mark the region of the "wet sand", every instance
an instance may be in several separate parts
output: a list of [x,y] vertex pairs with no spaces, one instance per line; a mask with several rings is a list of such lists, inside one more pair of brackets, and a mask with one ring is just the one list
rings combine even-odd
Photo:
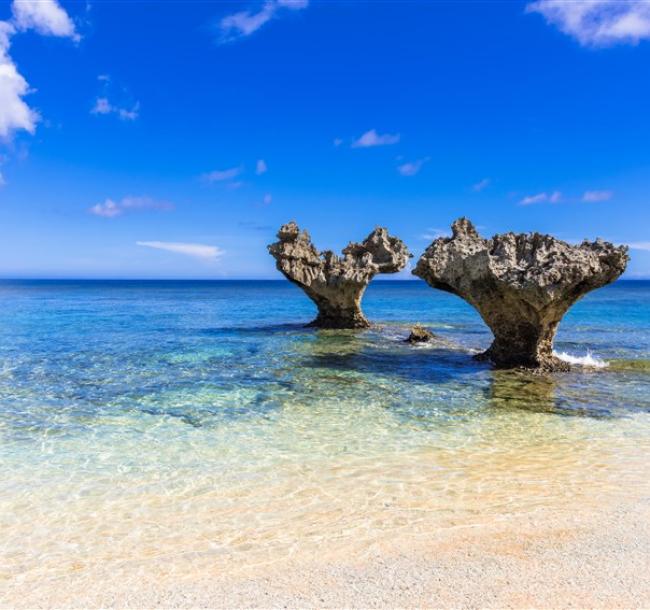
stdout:
[[544,510],[486,524],[445,528],[417,541],[390,540],[360,553],[332,553],[325,539],[318,557],[300,552],[279,562],[254,566],[235,565],[191,572],[192,556],[186,558],[184,573],[165,573],[165,556],[137,565],[116,578],[96,567],[93,574],[80,573],[41,582],[41,586],[25,588],[15,581],[0,596],[2,608],[100,608],[347,607],[370,608],[414,607],[477,608],[650,608],[650,498],[634,504],[585,513],[576,505],[574,513],[557,515]]

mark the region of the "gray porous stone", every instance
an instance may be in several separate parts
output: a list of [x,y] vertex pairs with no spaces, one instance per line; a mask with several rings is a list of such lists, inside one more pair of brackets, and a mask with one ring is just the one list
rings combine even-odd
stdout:
[[568,309],[586,293],[616,280],[624,271],[629,259],[626,246],[618,246],[599,240],[574,246],[551,236],[537,233],[524,234],[504,233],[484,240],[467,218],[460,218],[452,224],[452,237],[435,239],[419,259],[413,274],[423,279],[431,286],[457,295],[476,308],[494,335],[494,341],[486,352],[478,356],[502,368],[519,367],[548,370],[567,370],[570,366],[553,355],[553,341],[560,321]]
[[396,273],[405,267],[411,255],[403,242],[399,239],[389,235],[385,228],[376,228],[362,243],[350,243],[343,251],[341,257],[328,250],[321,253],[315,248],[307,231],[301,231],[296,223],[292,221],[282,226],[277,235],[278,241],[268,246],[269,253],[275,258],[277,269],[290,281],[299,286],[318,307],[318,317],[309,325],[324,328],[367,328],[369,324],[361,309],[361,300],[367,286],[377,273]]

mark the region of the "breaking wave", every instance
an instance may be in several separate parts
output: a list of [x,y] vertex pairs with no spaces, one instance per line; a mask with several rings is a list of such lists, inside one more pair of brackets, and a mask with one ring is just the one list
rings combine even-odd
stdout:
[[563,352],[554,352],[554,355],[559,359],[574,365],[578,365],[586,367],[597,368],[605,368],[609,366],[608,362],[595,356],[590,352],[583,356],[576,356]]

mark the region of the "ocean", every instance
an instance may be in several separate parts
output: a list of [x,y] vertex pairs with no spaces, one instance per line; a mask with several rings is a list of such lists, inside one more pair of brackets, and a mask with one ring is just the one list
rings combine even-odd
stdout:
[[[543,375],[494,370],[471,355],[488,347],[492,337],[476,312],[463,301],[415,281],[374,281],[364,297],[363,310],[375,326],[365,331],[320,331],[303,327],[315,316],[315,308],[297,287],[283,281],[1,281],[0,294],[0,590],[56,587],[74,577],[82,587],[94,587],[106,574],[132,580],[153,570],[160,579],[294,559],[341,553],[362,555],[388,543],[414,544],[438,531],[545,511],[585,511],[647,497],[650,448],[650,281],[620,281],[588,295],[571,309],[560,326],[555,350],[578,364],[572,372]],[[412,346],[403,342],[414,322],[424,324],[437,335],[432,345]]]

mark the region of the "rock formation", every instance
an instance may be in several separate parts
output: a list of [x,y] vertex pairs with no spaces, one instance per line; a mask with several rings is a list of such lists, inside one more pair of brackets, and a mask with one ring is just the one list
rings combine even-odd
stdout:
[[574,246],[548,235],[505,233],[483,240],[469,220],[461,217],[452,224],[453,237],[436,239],[420,258],[413,273],[433,287],[458,295],[476,308],[493,333],[494,340],[490,348],[480,356],[503,368],[516,367],[567,370],[570,366],[552,355],[553,342],[560,320],[572,304],[588,292],[614,281],[624,270],[629,259],[626,246],[617,247],[601,240]]
[[404,268],[412,255],[400,239],[390,236],[385,228],[377,228],[361,243],[350,243],[343,251],[343,258],[328,250],[319,253],[313,244],[308,233],[300,230],[294,221],[282,226],[277,235],[279,241],[268,246],[269,251],[276,261],[276,267],[287,279],[301,287],[318,308],[318,316],[310,325],[323,328],[364,328],[370,326],[360,307],[363,294],[369,282],[377,273],[395,273]]
[[412,344],[425,343],[433,340],[434,336],[431,332],[420,324],[415,324],[412,328],[410,333],[405,342]]

